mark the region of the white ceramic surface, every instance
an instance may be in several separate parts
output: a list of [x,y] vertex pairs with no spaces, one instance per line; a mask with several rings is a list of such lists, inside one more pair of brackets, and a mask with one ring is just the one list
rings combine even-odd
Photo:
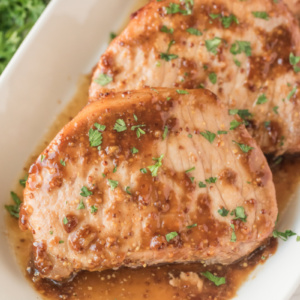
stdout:
[[[14,57],[0,78],[0,189],[1,193],[0,208],[9,199],[9,192],[16,182],[24,163],[38,144],[57,115],[64,107],[75,91],[77,82],[81,74],[89,73],[107,44],[109,33],[117,30],[121,26],[131,10],[136,0],[52,0],[48,7]],[[277,253],[262,266],[256,269],[239,291],[235,299],[244,300],[288,300],[295,291],[300,281],[300,244],[293,238],[287,242],[280,244]],[[39,299],[38,295],[32,289],[21,273],[6,239],[4,219],[5,209],[0,209],[0,300]],[[291,229],[300,233],[300,201],[300,190],[280,218],[279,229]],[[300,292],[292,300],[300,299]]]

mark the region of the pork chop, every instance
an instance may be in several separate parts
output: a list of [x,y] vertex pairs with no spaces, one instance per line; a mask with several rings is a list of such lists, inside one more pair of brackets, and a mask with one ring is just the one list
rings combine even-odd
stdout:
[[231,109],[248,109],[244,116],[249,131],[265,153],[283,154],[300,152],[300,132],[299,97],[300,67],[298,67],[300,46],[300,30],[297,22],[282,1],[264,0],[238,1],[226,0],[206,0],[184,1],[166,0],[161,2],[153,1],[133,15],[130,23],[120,36],[113,41],[101,58],[95,71],[90,89],[90,100],[95,101],[110,89],[119,91],[137,89],[145,86],[156,87],[199,88],[205,87],[217,94],[221,101],[228,104]]
[[34,240],[33,249],[35,266],[43,277],[59,280],[83,269],[93,271],[124,266],[133,267],[166,263],[196,261],[229,264],[250,253],[265,241],[272,232],[277,214],[277,208],[271,171],[262,152],[248,133],[240,119],[227,114],[227,109],[211,92],[204,90],[145,89],[140,91],[108,94],[106,100],[92,103],[86,107],[68,124],[61,131],[31,167],[24,194],[24,202],[20,214],[20,228],[32,230]]
[[287,5],[292,13],[297,17],[299,18],[300,16],[300,0],[284,0],[284,1]]

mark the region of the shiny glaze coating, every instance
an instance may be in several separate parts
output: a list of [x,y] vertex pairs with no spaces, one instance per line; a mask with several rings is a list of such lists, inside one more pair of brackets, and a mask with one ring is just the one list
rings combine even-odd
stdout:
[[[211,263],[229,264],[252,252],[272,234],[277,214],[277,209],[272,175],[264,156],[243,125],[229,131],[231,121],[238,120],[228,114],[227,108],[208,90],[188,90],[184,91],[169,89],[145,89],[139,91],[108,94],[106,100],[92,103],[83,109],[55,138],[31,167],[24,194],[24,201],[20,214],[20,225],[23,230],[30,229],[34,236],[33,251],[35,265],[42,277],[60,280],[82,269],[93,271],[125,266],[134,267],[164,263],[196,261],[202,260]],[[90,146],[89,131],[96,128],[95,123],[107,126],[102,132],[101,149]],[[247,218],[245,222],[229,213],[238,207],[243,207]],[[150,168],[162,154],[163,156],[157,174],[151,174]],[[127,129],[118,133],[114,128],[118,119],[125,121]],[[242,151],[237,142],[253,148],[246,153]],[[202,135],[208,132],[215,135],[213,140],[209,140]],[[223,208],[228,210],[228,216],[222,216],[217,211]],[[144,133],[138,137],[136,128],[142,128]],[[111,186],[111,180],[118,181],[117,187]],[[232,242],[233,226],[237,241]],[[177,236],[169,239],[170,232],[176,232]],[[134,146],[139,153],[131,153]],[[147,173],[140,172],[143,167]]]
[[[195,0],[192,14],[179,13],[167,13],[170,6],[181,3],[178,0],[166,0],[159,2],[154,0],[134,14],[128,26],[111,44],[101,58],[95,71],[90,89],[90,101],[95,101],[111,88],[119,91],[137,89],[145,86],[158,87],[198,88],[204,86],[213,92],[232,109],[248,109],[253,115],[248,121],[248,129],[265,153],[274,153],[279,154],[300,152],[299,80],[300,74],[295,72],[289,60],[289,54],[300,55],[300,32],[298,23],[282,1],[264,0],[241,1],[235,0]],[[95,82],[101,73],[111,77],[112,82],[103,86]],[[170,41],[175,41],[167,53],[178,56],[167,61],[161,58],[161,53],[166,53]],[[250,43],[251,50],[245,51],[233,46],[238,41]],[[209,50],[206,45],[218,37],[220,42],[213,50]],[[264,18],[254,17],[255,12],[267,14]],[[181,4],[180,9],[185,12],[187,5]],[[186,32],[192,28],[194,32]],[[235,18],[228,22],[228,18]]]

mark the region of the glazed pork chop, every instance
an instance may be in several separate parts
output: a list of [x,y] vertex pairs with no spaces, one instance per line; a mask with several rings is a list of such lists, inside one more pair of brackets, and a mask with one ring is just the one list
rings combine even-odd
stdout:
[[20,215],[20,227],[32,231],[34,240],[33,247],[34,263],[41,276],[57,280],[61,280],[82,269],[93,271],[124,266],[135,267],[165,263],[199,261],[214,263],[229,264],[250,253],[264,242],[272,232],[277,214],[274,186],[271,173],[264,155],[241,123],[241,119],[228,115],[223,105],[211,92],[204,90],[145,89],[136,92],[110,93],[105,101],[94,102],[83,109],[57,136],[31,167],[24,194],[24,201]]
[[156,87],[198,88],[205,87],[217,94],[221,101],[228,104],[230,108],[244,110],[243,117],[251,134],[265,153],[282,154],[300,152],[299,83],[300,79],[298,63],[300,59],[300,33],[298,23],[281,0],[277,4],[272,0],[258,0],[244,1],[218,0],[214,1],[206,0],[183,1],[167,0],[158,2],[153,1],[133,15],[130,23],[120,36],[113,41],[101,58],[95,71],[90,89],[90,100],[95,101],[110,89],[119,91],[140,88],[145,86]]
[[284,1],[287,5],[292,13],[297,17],[299,18],[300,16],[300,0],[284,0]]

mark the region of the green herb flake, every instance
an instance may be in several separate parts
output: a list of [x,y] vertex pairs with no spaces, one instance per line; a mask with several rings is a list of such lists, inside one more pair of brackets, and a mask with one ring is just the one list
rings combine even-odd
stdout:
[[142,174],[147,174],[147,169],[145,168],[141,168],[140,171]]
[[46,156],[45,155],[41,155],[41,159],[40,157],[41,162],[43,162]]
[[94,123],[94,126],[100,131],[105,131],[106,127],[105,125],[102,125],[98,123]]
[[131,150],[131,153],[134,154],[138,153],[140,151],[136,148],[134,146]]
[[216,84],[217,82],[217,74],[213,72],[211,73],[210,73],[208,77],[209,77],[209,79],[212,84]]
[[195,167],[193,167],[185,171],[185,173],[188,173],[195,170]]
[[236,120],[234,120],[230,122],[230,130],[233,130],[240,126],[240,125],[244,123],[242,122],[240,122]]
[[212,274],[211,272],[207,271],[205,272],[200,273],[209,280],[213,282],[216,286],[218,286],[222,285],[226,283],[226,281],[225,277],[219,277]]
[[59,244],[63,244],[64,242],[65,241],[61,240],[60,239]]
[[299,242],[300,240],[300,236],[297,236],[296,241]]
[[95,205],[92,205],[91,208],[91,213],[94,213],[92,214],[97,213],[98,209]]
[[290,230],[286,230],[285,232],[282,232],[275,230],[273,232],[273,237],[275,238],[279,238],[283,240],[283,241],[287,241],[289,237],[297,235],[296,234],[296,233]]
[[20,179],[19,182],[21,186],[25,187],[26,185],[27,180],[28,178],[28,174],[26,174],[23,179]]
[[53,235],[53,231],[49,231],[50,235]]
[[214,38],[210,40],[206,40],[205,43],[205,45],[207,49],[207,51],[213,53],[215,56],[217,53],[217,47],[221,44],[222,40],[222,39],[218,37],[214,37]]
[[98,130],[94,130],[91,128],[88,133],[89,134],[89,138],[90,146],[93,147],[97,147],[102,144],[102,132],[101,134]]
[[130,190],[129,192],[130,188],[129,186],[126,186],[125,191],[127,194],[131,195],[131,193]]
[[116,173],[117,171],[117,166],[115,166],[113,170],[113,173]]
[[167,136],[168,132],[168,128],[166,125],[164,128],[163,136],[162,134],[162,138],[164,141]]
[[178,55],[166,53],[161,53],[160,56],[160,58],[168,62],[177,58],[178,58]]
[[189,94],[189,92],[185,90],[181,90],[178,89],[175,91],[179,94]]
[[108,178],[108,183],[110,186],[112,190],[113,190],[118,187],[118,181],[113,180],[109,179]]
[[274,107],[273,108],[273,112],[276,114],[278,114],[278,108],[280,107],[276,106]]
[[234,220],[238,219],[244,222],[246,222],[247,218],[246,214],[245,213],[245,209],[241,206],[237,206],[239,207],[235,207],[237,208],[232,212],[235,216]]
[[150,170],[151,174],[153,177],[157,176],[158,169],[162,166],[162,160],[164,156],[163,153],[159,158],[155,158],[153,157],[152,159],[157,162],[153,165],[146,167]]
[[85,206],[83,200],[80,200],[80,202],[77,208],[78,210],[85,209]]
[[81,189],[81,191],[80,195],[84,197],[89,197],[87,196],[93,195],[92,191],[88,190],[89,189],[85,186],[84,185]]
[[68,224],[68,220],[67,217],[64,217],[63,219],[63,223],[64,225]]
[[132,131],[136,130],[136,134],[139,139],[140,137],[140,136],[145,134],[145,132],[142,128],[141,130],[141,127],[145,127],[147,125],[134,125],[136,126],[132,126],[131,129]]
[[237,24],[239,24],[239,22],[236,16],[232,14],[231,15],[222,17],[221,20],[222,24],[224,28],[229,28],[233,22]]
[[113,81],[113,78],[106,74],[102,73],[93,81],[102,86],[106,86],[107,85]]
[[188,28],[186,31],[191,34],[197,36],[202,36],[202,32],[195,28]]
[[236,237],[235,228],[234,224],[230,224],[230,228],[231,227],[233,231],[232,230],[231,240],[229,241],[233,242],[236,242]]
[[253,11],[252,14],[255,18],[263,19],[265,20],[269,20],[269,16],[267,12],[263,11]]
[[211,177],[207,179],[205,179],[206,182],[210,184],[215,183],[216,183],[217,179],[217,177]]
[[233,60],[236,66],[239,67],[241,66],[241,62],[238,60],[234,58]]
[[207,130],[205,131],[207,132],[200,132],[200,134],[212,144],[216,136],[217,135]]
[[294,87],[290,92],[287,97],[288,102],[295,94],[297,90],[297,87]]
[[217,133],[218,135],[227,134],[228,132],[229,131],[224,131],[218,130]]
[[246,120],[247,118],[251,118],[252,116],[252,115],[249,111],[248,109],[229,109],[229,115],[234,115],[238,114],[241,119]]
[[162,32],[170,34],[173,34],[174,30],[175,29],[171,28],[170,29],[166,26],[164,24],[160,30]]
[[198,183],[199,188],[205,188],[206,186],[206,184],[201,181]]
[[197,227],[197,223],[193,224],[185,227],[188,229],[192,229],[191,228]]
[[263,94],[259,96],[256,102],[256,105],[258,105],[266,103],[268,100],[265,94]]
[[19,218],[20,207],[21,203],[22,203],[20,199],[17,195],[17,194],[11,191],[10,193],[13,200],[15,204],[16,205],[5,205],[6,210],[8,211],[10,215],[16,218]]
[[116,130],[118,132],[122,132],[127,130],[126,124],[124,120],[122,119],[117,119],[115,124],[114,126],[114,130]]
[[241,150],[245,153],[247,153],[251,150],[254,149],[254,148],[245,144],[239,143],[233,140],[232,142],[238,145]]
[[228,210],[223,207],[221,208],[223,209],[219,209],[218,212],[222,217],[226,217],[228,215],[229,211],[230,210]]
[[242,41],[236,40],[232,45],[230,49],[230,52],[234,55],[238,54],[245,53],[247,57],[251,56],[252,54],[251,43],[248,41]]
[[60,163],[62,166],[66,166],[66,162],[62,159],[61,158]]
[[171,241],[173,239],[177,236],[178,236],[178,234],[175,230],[175,232],[171,232],[165,235],[167,242]]
[[194,136],[192,134],[188,134],[188,138],[192,138]]

